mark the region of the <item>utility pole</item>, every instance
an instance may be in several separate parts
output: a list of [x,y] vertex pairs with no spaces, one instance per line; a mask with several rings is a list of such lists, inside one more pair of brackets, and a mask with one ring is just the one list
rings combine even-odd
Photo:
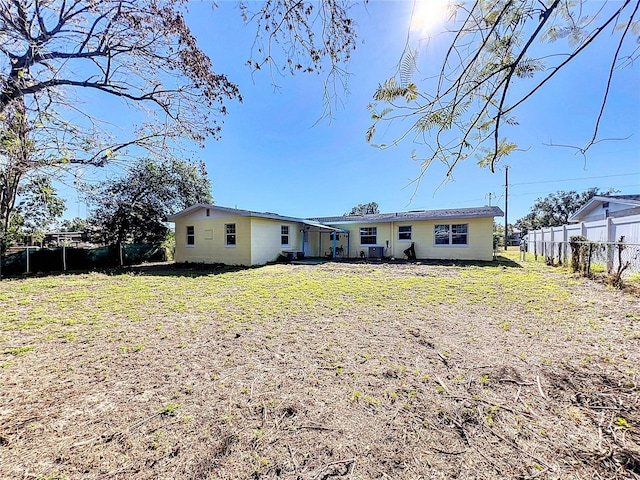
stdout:
[[505,165],[505,208],[504,215],[505,213],[504,234],[504,250],[507,251],[508,241],[508,171],[510,167],[509,165]]

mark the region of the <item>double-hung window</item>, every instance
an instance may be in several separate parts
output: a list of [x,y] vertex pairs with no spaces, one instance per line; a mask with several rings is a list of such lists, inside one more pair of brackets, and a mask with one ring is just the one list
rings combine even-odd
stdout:
[[398,229],[398,240],[401,241],[410,241],[412,238],[412,226],[399,226]]
[[284,246],[288,246],[289,244],[289,226],[285,225],[281,225],[281,245]]
[[468,245],[468,224],[439,224],[434,227],[435,241],[434,240],[435,245]]
[[360,230],[360,245],[376,245],[377,241],[377,227],[361,227]]
[[232,224],[225,224],[225,231],[226,233],[225,238],[225,242],[227,246],[235,246],[236,244],[236,224],[234,223]]
[[193,226],[186,226],[186,245],[189,246],[194,246],[195,244],[195,227]]

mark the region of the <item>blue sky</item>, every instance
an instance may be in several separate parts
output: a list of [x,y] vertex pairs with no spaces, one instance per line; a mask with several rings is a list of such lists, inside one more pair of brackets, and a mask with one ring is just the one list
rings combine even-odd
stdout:
[[[335,110],[332,119],[317,122],[323,111],[322,75],[308,74],[277,78],[278,88],[274,88],[267,70],[253,73],[246,65],[255,33],[254,27],[243,25],[235,2],[223,1],[212,11],[210,2],[190,2],[188,21],[201,47],[211,56],[216,71],[227,74],[239,86],[245,102],[228,104],[229,115],[224,119],[221,141],[210,141],[196,154],[205,161],[212,181],[214,201],[220,205],[305,217],[343,214],[356,204],[376,201],[382,212],[485,205],[492,193],[492,204],[504,207],[504,168],[500,167],[493,174],[470,159],[456,168],[453,181],[442,185],[445,171],[441,165],[432,164],[416,192],[411,182],[420,173],[419,164],[411,159],[411,150],[423,148],[408,141],[384,151],[366,144],[365,133],[371,122],[367,108],[377,85],[393,75],[405,42],[412,2],[372,0],[366,7],[359,3],[353,10],[360,38],[349,67],[349,93],[341,96],[344,105]],[[525,215],[536,198],[558,190],[583,190],[593,186],[618,189],[623,194],[640,193],[640,69],[638,65],[619,71],[614,79],[613,92],[603,118],[600,137],[631,137],[624,141],[610,141],[597,144],[584,157],[570,149],[544,145],[550,143],[582,145],[589,139],[598,110],[610,57],[606,46],[593,49],[515,112],[520,125],[504,132],[523,149],[509,156],[509,223]],[[423,68],[444,45],[435,40],[420,42],[419,71],[415,76],[419,87]],[[84,205],[69,200],[66,217],[84,216]],[[383,136],[380,141],[393,139]]]

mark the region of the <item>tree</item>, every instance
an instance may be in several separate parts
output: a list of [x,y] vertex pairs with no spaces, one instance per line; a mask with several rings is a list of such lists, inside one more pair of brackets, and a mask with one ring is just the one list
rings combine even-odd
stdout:
[[85,233],[88,229],[88,224],[87,220],[79,217],[75,217],[72,219],[66,219],[60,224],[58,228],[60,232],[76,232]]
[[[157,155],[169,155],[178,142],[184,139],[201,144],[208,137],[218,138],[220,129],[218,118],[226,113],[224,100],[241,98],[237,87],[224,76],[213,71],[210,59],[199,49],[184,20],[181,0],[127,0],[75,1],[55,0],[0,0],[0,215],[2,231],[7,229],[21,182],[32,172],[38,171],[51,176],[55,170],[68,173],[72,165],[101,166],[118,158],[122,160],[142,149]],[[88,106],[94,100],[105,96],[120,100],[114,108],[138,109],[140,123],[125,130],[103,121]]]
[[[30,172],[38,171],[48,175],[73,175],[73,166],[101,167],[107,164],[143,156],[166,157],[183,150],[185,140],[201,146],[207,138],[220,136],[219,119],[227,113],[225,101],[242,99],[238,88],[226,76],[213,70],[212,61],[198,46],[185,21],[186,0],[0,0],[0,231],[6,233],[20,184]],[[276,67],[275,45],[281,45],[290,73],[321,71],[327,63],[329,72],[326,95],[330,96],[329,80],[347,77],[340,64],[346,62],[355,46],[355,30],[347,12],[350,4],[345,0],[323,0],[318,4],[294,0],[267,0],[256,13],[251,13],[246,3],[239,4],[246,22],[256,22],[257,36],[249,65],[256,70],[268,63],[273,74],[282,70]],[[110,98],[114,109],[138,112],[128,116],[137,120],[127,125],[113,125],[89,107],[96,101]]]
[[602,193],[598,188],[594,187],[580,193],[573,191],[560,191],[550,194],[544,198],[538,198],[527,215],[515,222],[514,226],[519,229],[525,234],[530,230],[534,230],[542,228],[564,225],[568,223],[568,219],[592,198],[598,195],[609,195],[617,192],[611,189]]
[[28,238],[39,241],[43,239],[45,234],[56,221],[65,212],[65,201],[59,197],[49,177],[37,174],[29,177],[26,183],[22,184],[18,190],[16,204],[2,243],[2,253],[9,244],[17,242],[25,243]]
[[167,158],[162,160],[143,159],[133,164],[124,177],[108,181],[86,194],[91,208],[89,225],[95,239],[101,243],[121,245],[125,241],[137,243],[159,243],[165,239],[168,229],[165,223],[167,216],[194,204],[204,202],[211,202],[210,183],[203,163],[194,164],[188,161]]
[[[259,3],[258,11],[250,11],[255,2],[240,2],[241,14],[246,23],[254,23],[256,27],[256,40],[253,46],[248,64],[254,70],[260,70],[267,67],[271,75],[272,84],[277,85],[277,76],[281,76],[283,71],[294,75],[298,73],[326,73],[324,84],[325,116],[331,116],[334,106],[340,98],[339,92],[348,90],[348,74],[346,67],[356,46],[357,35],[355,23],[348,13],[355,2],[348,0],[322,0],[318,2],[295,0],[269,0]],[[274,50],[281,49],[284,62],[279,62]]]
[[375,202],[370,202],[366,204],[359,204],[353,207],[349,213],[344,215],[359,215],[376,214],[380,213],[378,204]]
[[[434,70],[422,73],[426,80],[423,92],[413,80],[418,52],[407,43],[396,75],[378,86],[370,106],[373,123],[366,134],[366,140],[383,149],[394,146],[406,139],[424,145],[428,152],[419,156],[422,161],[419,179],[434,161],[441,161],[447,168],[446,179],[450,178],[455,168],[461,161],[475,157],[481,167],[489,167],[493,173],[497,163],[516,149],[517,145],[504,137],[504,130],[518,125],[515,114],[521,105],[530,101],[535,93],[546,86],[553,78],[577,57],[587,54],[587,47],[600,40],[608,33],[615,37],[607,83],[603,87],[599,113],[584,145],[574,148],[583,154],[600,139],[598,135],[601,119],[609,97],[612,78],[616,69],[630,65],[638,58],[637,40],[640,28],[637,18],[640,1],[598,2],[593,6],[584,0],[477,0],[470,3],[460,3],[451,7],[450,29],[439,37],[446,40],[448,47],[441,61],[429,61]],[[378,123],[408,121],[408,127],[402,126],[399,133],[387,145],[373,143]]]

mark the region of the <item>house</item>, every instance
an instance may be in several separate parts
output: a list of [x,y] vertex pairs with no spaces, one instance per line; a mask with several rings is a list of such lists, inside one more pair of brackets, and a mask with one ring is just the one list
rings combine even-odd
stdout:
[[509,232],[508,239],[508,245],[511,246],[518,246],[522,243],[523,234],[522,230],[516,228],[512,228]]
[[640,195],[608,195],[606,196],[594,196],[568,219],[570,223],[585,222],[589,222],[611,218],[617,218],[638,215],[640,214]]
[[175,223],[176,241],[176,262],[196,262],[244,265],[260,265],[277,259],[281,253],[290,256],[360,258],[405,257],[405,251],[412,247],[417,259],[493,260],[493,217],[504,215],[499,207],[486,207],[402,212],[378,214],[307,218],[295,218],[267,212],[258,212],[199,203],[172,216],[168,220]]

